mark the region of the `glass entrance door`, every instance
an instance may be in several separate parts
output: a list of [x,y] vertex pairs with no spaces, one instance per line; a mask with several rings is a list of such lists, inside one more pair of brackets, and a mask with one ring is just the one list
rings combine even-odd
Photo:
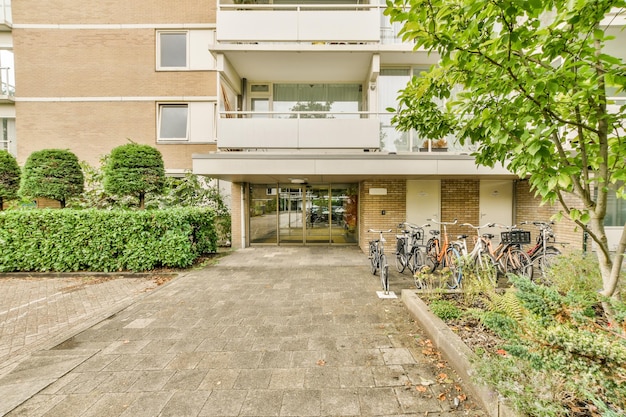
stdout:
[[303,208],[304,198],[304,187],[292,187],[290,188],[279,188],[278,213],[279,243],[290,243],[301,244],[305,243],[304,236]]
[[288,244],[305,245],[354,244],[358,242],[357,230],[358,184],[347,184],[279,186],[270,184],[257,185],[251,183],[250,190],[249,230],[251,244]]
[[325,244],[331,243],[330,230],[330,226],[332,222],[332,215],[329,194],[329,186],[324,185],[320,186],[306,186],[307,206],[306,242],[314,245],[314,243]]

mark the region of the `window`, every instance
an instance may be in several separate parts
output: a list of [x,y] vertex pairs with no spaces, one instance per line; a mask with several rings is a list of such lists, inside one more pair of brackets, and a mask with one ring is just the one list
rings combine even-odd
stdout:
[[208,48],[215,43],[215,30],[182,30],[172,31],[157,31],[157,60],[156,64],[157,70],[168,71],[195,70],[216,70],[216,58],[210,53]]
[[162,69],[179,69],[188,67],[187,46],[187,32],[159,32],[158,37],[158,55],[159,63],[158,67]]
[[[617,197],[614,191],[610,191],[608,195],[607,202],[607,210],[605,219],[604,223],[606,227],[614,226],[618,226],[622,227],[626,222],[626,200]],[[608,189],[615,190],[614,186],[612,186]],[[618,185],[622,185],[621,183]]]
[[160,140],[187,140],[188,136],[188,104],[163,104],[159,106],[159,132],[158,136]]
[[214,123],[216,115],[217,102],[191,102],[189,103],[162,103],[157,105],[158,117],[158,123],[157,127],[158,137],[159,142],[184,141],[199,143],[215,142],[215,128]]

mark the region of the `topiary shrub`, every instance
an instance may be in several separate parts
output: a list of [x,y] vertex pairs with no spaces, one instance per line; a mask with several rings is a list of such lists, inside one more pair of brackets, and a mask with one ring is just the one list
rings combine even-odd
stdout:
[[65,203],[68,198],[82,193],[84,188],[84,176],[78,160],[75,154],[68,150],[56,149],[47,149],[31,153],[25,164],[19,192],[24,197],[43,197],[59,201],[64,209]]
[[20,183],[21,171],[15,158],[8,151],[0,150],[0,210],[3,210],[3,204],[5,200],[17,199]]
[[145,195],[151,193],[160,194],[164,188],[165,178],[164,164],[161,153],[151,146],[132,143],[113,148],[104,168],[104,189],[106,193],[122,196],[137,196],[139,200],[140,209],[145,209]]

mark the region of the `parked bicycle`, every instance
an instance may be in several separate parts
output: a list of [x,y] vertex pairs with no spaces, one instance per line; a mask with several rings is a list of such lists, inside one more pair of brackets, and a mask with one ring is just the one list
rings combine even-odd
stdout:
[[[541,274],[541,277],[545,278],[546,272],[554,262],[555,258],[561,254],[560,250],[554,246],[555,242],[555,236],[551,226],[555,223],[553,222],[533,221],[532,224],[539,228],[539,234],[534,245],[526,252],[529,256],[533,264]],[[532,223],[526,221],[521,223],[523,224]]]
[[486,240],[489,251],[497,263],[499,272],[505,275],[508,273],[525,276],[532,280],[533,268],[532,263],[529,256],[519,247],[530,242],[530,232],[518,229],[517,226],[508,226],[495,224],[495,226],[508,230],[501,233],[501,242],[494,250],[490,238]]
[[[429,272],[434,272],[439,266],[442,270],[447,268],[449,271],[449,276],[447,280],[447,286],[451,289],[457,288],[460,285],[462,277],[462,263],[460,254],[457,248],[449,240],[447,230],[447,225],[453,225],[457,223],[456,219],[452,222],[439,222],[432,219],[426,219],[430,222],[443,226],[443,234],[438,230],[430,230],[431,237],[426,244],[426,260],[425,264],[428,268]],[[440,234],[443,239],[443,243],[440,239]]]
[[425,262],[424,228],[430,226],[430,224],[426,224],[422,226],[418,226],[407,222],[403,222],[397,226],[402,230],[396,237],[396,268],[398,272],[403,273],[407,267],[413,275]]
[[378,270],[379,272],[382,288],[385,294],[389,293],[388,266],[387,259],[384,253],[384,244],[386,240],[382,234],[391,232],[391,229],[385,231],[379,230],[369,229],[368,232],[375,233],[379,233],[379,238],[369,241],[369,256],[372,274],[375,275]]
[[475,226],[469,223],[464,223],[460,225],[469,227],[475,230],[477,234],[473,239],[474,246],[470,253],[468,250],[467,241],[468,235],[462,235],[458,236],[458,241],[453,244],[458,246],[465,265],[468,267],[465,270],[471,269],[478,280],[486,280],[495,287],[497,284],[498,264],[489,250],[490,240],[496,237],[492,234],[481,234],[479,230],[489,227],[494,227],[495,223],[490,223],[480,226]]

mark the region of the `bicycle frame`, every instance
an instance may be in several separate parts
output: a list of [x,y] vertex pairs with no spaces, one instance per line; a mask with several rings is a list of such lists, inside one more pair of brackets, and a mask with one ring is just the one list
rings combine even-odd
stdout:
[[375,233],[379,233],[379,238],[369,241],[369,247],[371,267],[371,271],[374,276],[379,269],[380,273],[381,284],[384,292],[387,295],[389,291],[388,270],[388,266],[385,254],[384,253],[384,244],[386,240],[383,234],[391,232],[391,229],[385,231],[379,230],[369,229],[368,232]]
[[448,281],[448,287],[452,289],[457,287],[461,284],[462,272],[461,258],[458,251],[449,240],[447,229],[447,225],[453,225],[457,223],[456,219],[452,222],[439,222],[432,219],[426,219],[429,221],[443,226],[442,242],[438,235],[441,235],[439,231],[431,231],[432,236],[427,243],[427,260],[432,264],[430,268],[433,273],[437,267],[441,266],[442,268],[447,267],[451,271],[452,275]]

